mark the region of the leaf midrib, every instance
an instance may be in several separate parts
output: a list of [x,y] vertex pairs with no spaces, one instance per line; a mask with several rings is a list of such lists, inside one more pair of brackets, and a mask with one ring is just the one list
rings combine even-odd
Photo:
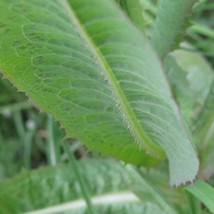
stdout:
[[[93,41],[88,34],[85,29],[81,24],[78,19],[72,7],[68,2],[67,0],[62,0],[61,3],[67,12],[70,18],[72,24],[73,23],[74,24],[82,38],[87,44],[90,49],[94,55],[96,57],[97,61],[104,72],[106,78],[110,84],[112,90],[118,102],[118,103],[120,107],[121,105],[123,114],[124,120],[127,124],[127,129],[133,137],[137,143],[141,143],[139,144],[144,148],[147,153],[153,156],[155,156],[159,158],[163,158],[165,155],[162,149],[153,142],[146,134],[137,119],[131,107],[116,78],[105,57],[102,53],[96,46]],[[121,108],[120,111],[121,113]]]

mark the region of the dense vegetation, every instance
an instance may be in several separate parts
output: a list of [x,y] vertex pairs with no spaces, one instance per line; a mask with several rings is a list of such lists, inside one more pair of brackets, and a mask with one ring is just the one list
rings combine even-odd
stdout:
[[97,214],[111,213],[186,214],[214,213],[214,110],[214,5],[212,0],[178,0],[174,1],[170,0],[52,0],[0,0],[0,163],[0,213],[81,213]]

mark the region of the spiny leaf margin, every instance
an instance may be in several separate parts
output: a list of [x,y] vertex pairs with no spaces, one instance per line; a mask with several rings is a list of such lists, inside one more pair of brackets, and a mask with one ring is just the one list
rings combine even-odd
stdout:
[[[148,42],[142,35],[118,9],[113,2],[93,0],[89,2],[84,0],[78,1],[37,1],[11,0],[0,2],[1,10],[1,29],[0,64],[5,75],[43,109],[56,117],[67,131],[68,137],[78,137],[90,147],[115,156],[123,160],[139,164],[151,165],[154,161],[147,156],[139,147],[143,147],[148,152],[154,155],[163,156],[162,147],[168,156],[170,169],[170,181],[172,185],[178,185],[194,178],[198,169],[198,163],[197,158],[180,120],[180,116],[173,101],[159,61]],[[135,140],[139,145],[134,144]]]

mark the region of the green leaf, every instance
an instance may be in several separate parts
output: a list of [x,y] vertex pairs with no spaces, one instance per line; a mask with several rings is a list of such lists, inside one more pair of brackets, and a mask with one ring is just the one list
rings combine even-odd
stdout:
[[189,16],[190,16],[193,5],[198,1],[196,0],[160,0],[160,2],[156,20],[153,32],[151,37],[152,41],[153,44],[157,52],[161,58],[164,58],[167,53],[171,50],[176,40],[183,30],[185,23]]
[[[45,167],[38,170],[30,171],[25,171],[16,177],[1,183],[0,184],[0,214],[19,213],[26,212],[30,214],[65,213],[79,214],[86,213],[86,205],[82,197],[78,181],[73,170],[68,164],[54,167]],[[86,160],[78,162],[78,168],[82,177],[90,190],[92,202],[97,213],[108,214],[119,213],[123,214],[138,213],[140,211],[146,214],[160,213],[161,214],[170,214],[174,213],[172,209],[167,207],[162,209],[160,204],[154,201],[149,201],[145,199],[141,201],[134,193],[134,190],[143,188],[147,194],[152,194],[157,196],[158,193],[150,192],[151,187],[143,186],[139,178],[133,171],[127,170],[125,166],[115,161],[105,160]]]
[[147,155],[164,158],[166,153],[169,160],[170,182],[173,186],[193,180],[198,170],[198,161],[179,113],[171,94],[159,60],[148,42],[138,30],[117,7],[114,2],[107,0],[74,0],[70,1],[62,0],[48,1],[36,0],[1,0],[0,5],[0,66],[6,77],[22,91],[26,93],[39,107],[53,115],[67,132],[67,137],[73,137],[78,138],[92,149],[96,149],[106,154],[110,154],[120,159],[137,164],[152,165],[157,161]]
[[214,188],[207,183],[203,182],[205,181],[197,180],[194,184],[187,186],[185,189],[201,201],[210,211],[210,212],[214,213]]
[[[165,212],[166,213],[174,214],[177,213],[174,207],[171,205],[172,203],[169,204],[169,198],[164,196],[160,190],[160,188],[157,184],[157,182],[155,182],[153,183],[144,178],[150,173],[145,173],[143,176],[138,173],[132,166],[126,166],[127,170],[130,174],[131,175],[135,176],[135,180],[140,183],[141,188],[136,187],[135,190],[136,194],[143,200],[154,202],[156,202]],[[173,196],[172,198],[174,199],[175,197]],[[168,183],[167,186],[168,187],[169,187]],[[174,192],[176,192],[174,188]]]
[[[197,135],[200,139],[205,139],[214,121],[214,115],[213,111],[214,105],[214,74],[212,79],[211,77],[212,83],[208,85],[209,91],[207,95],[206,99],[202,108],[201,109],[200,113],[197,118],[197,120],[195,126],[195,131]],[[206,144],[205,141],[204,144]]]
[[[176,207],[176,209],[177,213],[181,213],[181,214],[185,213],[190,213],[199,214],[196,212],[190,212],[193,206],[192,205],[189,200],[189,196],[185,191],[184,187],[172,188],[168,185],[166,171],[166,164],[164,164],[157,170],[150,170],[148,173],[148,170],[141,169],[140,173],[143,178],[149,186],[154,188],[157,192],[158,191],[161,198],[165,199],[171,207]],[[146,197],[144,192],[141,197]],[[170,213],[173,213],[173,210],[171,209]],[[157,196],[153,196],[153,198],[157,198]],[[167,208],[167,205],[163,206]]]
[[[214,146],[213,142],[214,136],[214,116],[213,112],[214,104],[214,73],[212,68],[205,58],[198,53],[185,50],[177,50],[166,57],[165,61],[165,65],[170,83],[177,101],[185,118],[188,122],[191,127],[194,134],[194,137],[197,143],[197,147],[200,155],[200,178],[207,179],[213,175],[214,173],[213,163],[214,159]],[[188,44],[185,43],[181,46],[189,49],[193,47]]]
[[145,24],[146,24],[144,19],[143,18],[143,8],[141,2],[141,0],[118,0],[119,3],[123,9],[127,14],[135,25],[141,30],[144,31],[145,29]]
[[214,142],[213,144],[214,138],[214,111],[213,113],[214,105],[214,79],[213,77],[213,81],[206,99],[201,111],[197,118],[197,120],[195,124],[195,128],[194,133],[198,140],[199,141],[198,146],[200,153],[201,166],[200,169],[200,176],[207,179],[214,175],[213,163],[214,159]]
[[196,102],[194,98],[193,93],[190,88],[186,77],[187,75],[186,71],[182,70],[182,69],[178,64],[173,56],[169,55],[165,58],[164,62],[164,66],[167,76],[169,80],[172,91],[175,98],[181,110],[182,115],[183,115],[186,122],[191,125],[192,121],[192,117],[194,110],[194,106]]
[[[199,54],[198,53],[185,50],[177,50],[171,53],[180,68],[186,73],[185,75],[187,80],[189,84],[190,90],[192,91],[194,98],[198,104],[203,105],[209,92],[212,82],[214,78],[213,70],[212,68],[205,58]],[[183,42],[182,47],[191,49],[191,45],[184,43]]]

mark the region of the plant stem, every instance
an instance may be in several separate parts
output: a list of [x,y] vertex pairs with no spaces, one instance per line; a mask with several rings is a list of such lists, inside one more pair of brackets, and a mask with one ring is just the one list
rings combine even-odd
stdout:
[[76,160],[73,154],[70,150],[70,147],[69,147],[67,142],[63,143],[64,152],[66,152],[67,153],[71,164],[75,174],[80,186],[82,193],[83,196],[87,205],[89,214],[95,214],[95,212],[92,203],[89,191],[84,181],[79,172]]

